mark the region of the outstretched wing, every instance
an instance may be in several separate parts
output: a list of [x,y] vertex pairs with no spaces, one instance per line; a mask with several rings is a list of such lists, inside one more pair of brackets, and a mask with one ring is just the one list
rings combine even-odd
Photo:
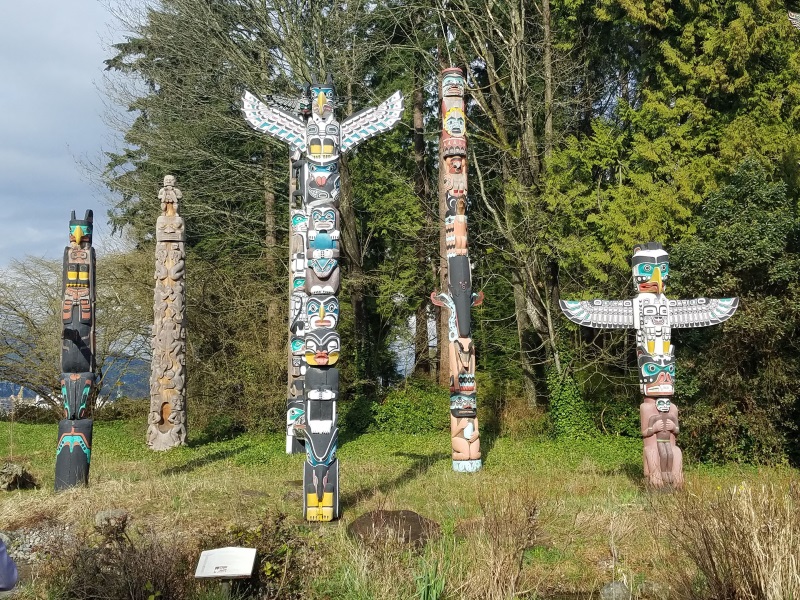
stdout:
[[246,90],[242,97],[242,110],[246,119],[254,129],[283,141],[302,153],[306,151],[306,127],[303,121],[277,108],[266,105]]
[[404,108],[404,99],[401,92],[397,91],[385,101],[376,107],[368,108],[354,114],[341,123],[341,154],[370,138],[391,129],[395,124],[399,122]]
[[632,300],[613,301],[605,300],[579,301],[569,301],[559,300],[560,307],[566,316],[572,321],[578,324],[594,328],[608,328],[621,329],[634,327],[634,305]]
[[672,328],[689,328],[716,325],[726,320],[732,316],[738,307],[738,298],[723,298],[719,299],[698,298],[685,300],[669,300],[669,323]]

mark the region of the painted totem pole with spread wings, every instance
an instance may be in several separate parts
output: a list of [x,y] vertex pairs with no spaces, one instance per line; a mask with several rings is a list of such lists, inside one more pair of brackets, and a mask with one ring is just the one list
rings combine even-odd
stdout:
[[632,260],[633,282],[638,295],[632,299],[620,301],[595,300],[589,301],[560,301],[560,307],[568,318],[579,325],[595,328],[635,329],[637,334],[637,360],[640,385],[644,400],[640,407],[641,432],[644,439],[643,461],[646,481],[653,487],[681,487],[683,483],[682,454],[675,441],[679,429],[677,408],[671,401],[674,391],[675,369],[674,346],[671,341],[671,329],[701,327],[719,324],[731,317],[738,307],[738,298],[670,300],[664,294],[669,274],[669,256],[660,243],[652,242],[635,246]]
[[483,294],[472,292],[471,267],[468,253],[467,208],[467,158],[466,119],[463,99],[465,84],[463,73],[460,68],[449,68],[442,71],[442,113],[443,127],[440,140],[441,154],[439,189],[446,211],[444,223],[447,264],[448,292],[432,292],[431,297],[433,304],[448,309],[448,340],[449,344],[451,433],[453,470],[461,472],[473,472],[481,469],[481,458],[477,411],[475,368],[475,349],[471,335],[471,307],[482,304]]
[[336,405],[339,395],[339,372],[336,366],[339,358],[340,338],[336,329],[339,313],[340,260],[339,157],[369,138],[389,130],[400,120],[403,109],[403,97],[399,91],[378,106],[360,111],[340,123],[334,117],[335,91],[330,74],[324,84],[314,82],[307,88],[298,106],[299,117],[262,102],[246,91],[242,98],[244,116],[253,128],[289,144],[292,156],[291,241],[291,277],[289,371],[287,414],[287,452],[295,452],[304,445],[306,454],[303,479],[304,489],[304,518],[309,521],[329,521],[339,517],[339,473],[336,455],[338,431]]
[[64,250],[62,289],[63,294],[62,312],[61,390],[65,418],[59,422],[59,438],[56,452],[55,489],[60,490],[88,483],[92,441],[93,421],[89,416],[96,394],[95,319],[95,253],[92,247],[93,211],[87,210],[83,219],[76,219],[75,210],[71,212],[69,245]]

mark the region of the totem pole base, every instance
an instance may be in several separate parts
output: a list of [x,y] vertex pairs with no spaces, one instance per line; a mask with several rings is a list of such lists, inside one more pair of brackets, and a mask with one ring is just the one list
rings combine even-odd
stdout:
[[184,425],[177,425],[169,427],[164,432],[157,424],[150,424],[146,437],[147,443],[151,450],[158,451],[166,451],[173,448],[186,445],[186,429]]
[[328,481],[324,486],[322,497],[319,497],[314,481],[314,469],[309,463],[305,463],[303,480],[304,486],[304,498],[303,513],[305,521],[316,522],[328,522],[339,518],[340,514],[339,495],[339,475],[338,460],[335,460],[330,466],[324,478]]
[[93,420],[89,419],[73,420],[66,419],[59,422],[59,439],[57,448],[55,478],[55,490],[58,491],[78,486],[88,486],[93,424]]
[[482,465],[482,459],[477,459],[475,460],[453,460],[452,465],[453,471],[458,472],[463,472],[468,473],[475,472],[481,469]]

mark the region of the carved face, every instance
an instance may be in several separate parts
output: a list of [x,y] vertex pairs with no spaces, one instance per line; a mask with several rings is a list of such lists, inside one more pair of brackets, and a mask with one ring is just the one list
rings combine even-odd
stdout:
[[339,383],[338,368],[311,368],[306,371],[305,390],[306,398],[310,400],[319,400],[336,401],[338,398]]
[[306,303],[306,311],[309,327],[311,330],[322,328],[334,329],[338,323],[339,313],[339,304],[338,299],[334,296],[310,296]]
[[290,342],[291,352],[293,356],[302,356],[305,352],[305,341],[302,337],[296,336],[292,336]]
[[307,189],[309,196],[315,200],[320,201],[330,200],[334,205],[338,199],[340,191],[340,179],[338,163],[334,162],[323,165],[308,163],[308,174]]
[[459,137],[464,136],[465,132],[465,126],[466,120],[465,115],[461,107],[456,106],[448,110],[444,119],[444,128],[446,132],[452,136]]
[[651,242],[635,247],[632,262],[632,268],[634,287],[638,293],[664,293],[669,272],[669,255],[659,243]]
[[463,96],[465,87],[465,81],[461,70],[457,68],[445,70],[442,79],[442,96]]
[[664,413],[669,412],[671,405],[671,403],[668,397],[661,397],[656,399],[656,407],[658,411]]
[[338,332],[331,329],[322,328],[307,332],[305,343],[306,347],[305,354],[307,364],[311,366],[326,366],[333,365],[338,361],[340,348],[340,338]]
[[296,233],[305,232],[308,228],[308,218],[303,211],[293,210],[291,216],[291,223],[292,231]]
[[163,186],[166,187],[174,187],[174,186],[176,182],[176,178],[172,175],[166,175],[163,180]]
[[93,225],[91,222],[81,221],[70,221],[70,235],[69,239],[71,243],[86,246],[91,245]]
[[313,226],[316,231],[331,231],[335,229],[338,218],[338,212],[335,208],[328,206],[322,206],[320,207],[311,209],[311,218]]
[[311,90],[312,113],[324,119],[333,113],[335,98],[335,92],[332,83],[321,85],[312,85]]
[[674,393],[675,361],[674,356],[668,355],[652,355],[640,353],[638,361],[640,385],[642,392],[645,396],[658,398],[661,397],[671,397]]
[[338,123],[334,121],[332,122],[319,124],[312,122],[307,125],[308,153],[311,159],[319,161],[328,161],[337,157],[339,152],[339,148],[340,132]]

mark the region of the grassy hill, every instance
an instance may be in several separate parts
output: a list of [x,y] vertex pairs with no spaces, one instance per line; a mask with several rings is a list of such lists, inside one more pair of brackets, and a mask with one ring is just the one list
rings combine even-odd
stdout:
[[[485,467],[476,475],[451,472],[448,433],[421,435],[373,433],[343,440],[339,449],[343,519],[332,524],[306,525],[301,519],[302,456],[285,456],[282,435],[242,436],[227,441],[199,442],[165,453],[153,453],[144,446],[144,421],[97,422],[89,487],[56,494],[52,491],[56,426],[0,423],[0,455],[27,464],[42,483],[41,490],[9,492],[0,497],[0,530],[25,530],[59,523],[91,536],[96,511],[122,507],[131,513],[133,531],[163,533],[196,552],[212,535],[243,531],[286,514],[287,548],[297,542],[295,582],[302,598],[416,598],[444,583],[444,598],[557,597],[571,592],[585,598],[611,580],[622,580],[645,597],[675,597],[673,588],[682,579],[697,577],[697,569],[676,533],[691,510],[705,510],[735,485],[755,490],[798,490],[798,471],[788,467],[772,468],[732,465],[723,467],[687,466],[687,494],[648,493],[641,484],[641,441],[628,438],[600,436],[584,441],[555,441],[546,437],[485,439]],[[409,509],[441,524],[442,534],[418,552],[387,539],[366,546],[348,536],[345,527],[360,515],[372,509]],[[24,592],[35,598],[46,594],[47,583],[40,578]],[[675,565],[679,575],[672,573],[664,565]]]

